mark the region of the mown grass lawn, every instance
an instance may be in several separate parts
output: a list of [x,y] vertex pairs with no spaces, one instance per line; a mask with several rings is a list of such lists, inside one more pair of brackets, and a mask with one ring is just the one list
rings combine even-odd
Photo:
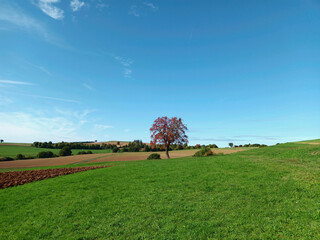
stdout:
[[[1,145],[0,143],[0,157],[10,157],[14,158],[18,155],[16,154],[22,154],[26,156],[29,156],[36,157],[36,156],[39,152],[46,151],[51,151],[55,154],[58,154],[60,150],[61,149],[55,149],[39,148],[28,146],[18,146],[10,145],[12,146],[5,145]],[[110,149],[106,149],[104,150],[90,150],[94,153],[108,153],[112,151]],[[72,149],[72,153],[75,154],[76,154],[80,151],[82,151],[82,149]],[[87,151],[87,149],[83,149],[86,151]]]
[[228,155],[202,158],[187,158],[163,160],[128,162],[110,168],[94,170],[55,178],[6,189],[0,191],[0,239],[320,239],[320,187],[319,182],[320,146],[291,143],[263,148]]

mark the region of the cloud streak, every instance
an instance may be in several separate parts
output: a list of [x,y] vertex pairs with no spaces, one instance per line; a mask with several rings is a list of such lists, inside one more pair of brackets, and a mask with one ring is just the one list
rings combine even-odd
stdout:
[[52,18],[56,20],[60,20],[64,18],[64,11],[61,9],[53,5],[53,4],[58,3],[61,1],[59,0],[39,0],[36,4],[42,11],[43,12]]
[[85,83],[81,84],[84,85],[82,86],[91,91],[93,90],[93,87],[90,85]]
[[27,82],[19,81],[5,80],[0,80],[0,84],[5,84],[20,85],[33,85],[35,84]]
[[73,103],[80,103],[79,101],[75,100],[62,98],[52,97],[47,96],[33,95],[24,95],[27,96],[37,98],[39,98],[51,100],[64,102]]
[[151,9],[151,10],[156,11],[159,9],[157,5],[156,7],[153,3],[148,2],[144,2],[143,4]]
[[0,31],[5,31],[3,30],[10,31],[15,30],[14,27],[15,25],[16,29],[21,29],[33,35],[35,33],[41,37],[46,41],[57,46],[65,48],[71,48],[65,45],[61,40],[48,31],[43,23],[26,14],[17,4],[12,3],[13,6],[8,6],[10,5],[0,3],[0,22],[7,23],[5,24],[10,24],[10,28],[0,29]]
[[132,15],[136,17],[139,17],[141,15],[139,13],[136,5],[132,5],[130,8],[129,15]]
[[96,3],[96,8],[100,10],[101,12],[104,8],[108,8],[109,6],[109,5],[104,3],[100,0],[99,0],[97,4]]
[[106,129],[115,128],[113,126],[100,124],[95,124],[94,127],[100,129],[104,130]]
[[133,63],[133,61],[129,58],[122,57],[118,56],[114,56],[114,59],[124,67],[123,70],[124,77],[129,78],[131,78],[132,74],[132,71],[131,66]]
[[[100,124],[95,124],[95,120],[90,118],[92,117],[88,115],[93,112],[90,110],[78,111],[74,111],[70,109],[52,109],[48,110],[32,110],[8,112],[0,112],[0,127],[1,137],[7,141],[12,142],[23,142],[46,141],[60,142],[61,141],[85,141],[108,137],[105,133],[104,129],[111,129],[114,127],[112,126]],[[88,126],[84,128],[84,124],[88,124]]]

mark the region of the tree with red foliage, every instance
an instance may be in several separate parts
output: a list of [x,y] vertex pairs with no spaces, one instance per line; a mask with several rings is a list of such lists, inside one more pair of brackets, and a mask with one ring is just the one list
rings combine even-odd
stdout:
[[151,137],[151,144],[153,148],[157,145],[156,144],[164,145],[167,157],[167,158],[171,158],[169,156],[169,148],[170,144],[176,144],[181,145],[184,143],[188,143],[188,137],[186,134],[187,128],[182,122],[181,118],[174,117],[170,119],[171,118],[165,117],[158,117],[154,122],[151,128],[150,127]]

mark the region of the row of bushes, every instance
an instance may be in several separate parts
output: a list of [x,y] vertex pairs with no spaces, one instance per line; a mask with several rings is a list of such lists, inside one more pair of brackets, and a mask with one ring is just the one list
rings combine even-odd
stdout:
[[92,154],[92,151],[88,150],[89,151],[80,151],[76,154],[81,155],[88,154]]

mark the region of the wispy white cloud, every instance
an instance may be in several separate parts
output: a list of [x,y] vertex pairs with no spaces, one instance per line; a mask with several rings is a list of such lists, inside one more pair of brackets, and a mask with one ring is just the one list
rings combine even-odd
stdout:
[[70,6],[72,10],[73,11],[75,12],[79,10],[86,5],[85,4],[85,3],[81,1],[77,0],[73,0],[70,2]]
[[82,127],[79,120],[62,114],[56,113],[50,113],[42,111],[30,111],[28,112],[0,112],[0,131],[3,139],[7,141],[17,142],[21,141],[25,142],[42,141],[77,141],[85,139],[78,134]]
[[89,109],[81,111],[77,111],[72,109],[62,109],[58,108],[47,110],[26,109],[23,111],[5,112],[0,110],[0,128],[1,138],[10,142],[23,142],[46,141],[51,141],[55,142],[64,141],[86,141],[98,139],[105,139],[106,132],[101,130],[103,129],[112,128],[112,126],[97,124],[91,114],[94,110]]
[[115,59],[116,60],[125,67],[128,67],[132,65],[133,63],[133,61],[129,58],[128,58],[117,56],[114,57]]
[[53,5],[60,2],[60,0],[38,0],[36,4],[43,12],[52,18],[58,20],[60,20],[64,18],[64,11],[61,9]]
[[[5,26],[6,31],[10,31],[15,30],[14,25],[17,29],[21,29],[29,33],[36,34],[40,36],[46,41],[52,44],[62,47],[67,48],[71,48],[61,41],[61,40],[51,33],[43,23],[28,15],[16,4],[12,3],[12,5],[5,4],[0,2],[0,22],[7,23],[5,24],[10,24],[10,28]],[[2,30],[4,29],[0,29],[0,31]]]
[[98,0],[98,4],[97,2],[96,7],[97,8],[101,11],[105,8],[108,8],[109,6],[109,5],[105,3],[101,0]]
[[236,138],[245,138],[254,139],[269,140],[277,140],[280,138],[276,136],[270,136],[254,135],[240,135],[238,136],[233,136]]
[[23,111],[16,111],[12,112],[8,111],[0,111],[0,128],[1,138],[9,142],[23,142],[46,141],[60,142],[61,141],[86,141],[98,139],[104,139],[108,137],[105,130],[114,128],[110,125],[98,124],[91,114],[94,110],[89,109],[81,111],[70,109],[64,109],[58,108],[47,110],[40,110],[27,108]]
[[153,3],[147,2],[142,3],[151,9],[151,10],[156,11],[160,8],[159,7],[154,5]]
[[13,101],[11,98],[0,96],[0,106],[5,106],[10,104],[14,102]]
[[47,75],[52,76],[52,73],[49,71],[44,67],[40,65],[34,64],[28,61],[24,60],[22,61],[25,63],[26,63],[31,66],[47,74]]
[[0,84],[6,84],[21,85],[35,85],[32,83],[19,81],[5,80],[0,80]]
[[113,126],[100,124],[95,124],[94,127],[96,128],[105,130],[106,129],[115,128]]
[[14,9],[12,6],[4,5],[0,5],[0,21],[6,22],[28,29],[33,29],[37,31],[43,33],[41,34],[46,35],[47,33],[46,29],[37,21],[31,17],[26,15],[20,10],[18,6],[14,6]]
[[124,132],[130,132],[132,130],[130,129],[124,129]]
[[54,112],[64,116],[69,117],[75,119],[77,119],[78,122],[88,122],[84,119],[86,119],[86,117],[90,115],[90,114],[95,112],[97,110],[92,109],[88,109],[81,111],[71,111],[67,109],[56,108],[55,107]]
[[61,98],[46,96],[36,95],[20,94],[22,95],[31,97],[45,99],[57,101],[72,103],[80,103],[79,101],[70,99]]
[[132,5],[130,8],[129,14],[135,16],[135,17],[139,17],[141,15],[139,13],[136,5]]
[[132,70],[128,68],[124,68],[124,77],[129,78],[131,77],[132,71]]
[[114,56],[114,59],[124,67],[123,70],[124,77],[129,78],[131,78],[132,74],[132,71],[131,66],[133,63],[133,61],[129,58],[122,57],[118,56]]
[[82,86],[91,91],[93,90],[93,87],[90,85],[86,83],[81,84],[84,85]]

